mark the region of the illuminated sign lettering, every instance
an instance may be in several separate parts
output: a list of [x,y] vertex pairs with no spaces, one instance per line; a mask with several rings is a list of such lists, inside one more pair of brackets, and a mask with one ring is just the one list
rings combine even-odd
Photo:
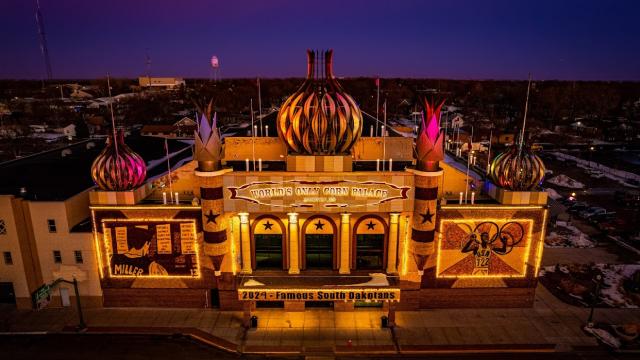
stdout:
[[356,289],[353,288],[349,289],[252,289],[238,289],[238,299],[244,301],[384,301],[388,302],[400,300],[400,289]]
[[312,207],[314,203],[321,203],[325,208],[337,207],[346,208],[380,204],[388,201],[406,199],[410,187],[396,185],[384,182],[374,181],[353,181],[349,180],[327,181],[313,181],[291,180],[278,182],[272,181],[259,181],[250,183],[237,187],[228,187],[230,194],[228,200],[241,200],[263,205],[288,208],[305,207]]

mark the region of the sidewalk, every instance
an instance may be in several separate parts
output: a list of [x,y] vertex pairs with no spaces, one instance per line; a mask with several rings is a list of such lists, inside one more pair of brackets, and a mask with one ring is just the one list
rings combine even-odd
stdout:
[[[583,333],[581,327],[587,319],[589,310],[564,304],[547,291],[543,286],[538,286],[534,308],[516,309],[446,309],[403,312],[398,312],[394,331],[380,327],[382,312],[373,310],[358,310],[354,312],[334,312],[330,310],[309,310],[305,312],[285,312],[279,309],[255,311],[260,321],[258,328],[246,330],[241,327],[241,313],[211,310],[193,309],[107,308],[85,310],[85,318],[89,328],[115,328],[119,330],[130,328],[139,332],[148,329],[153,333],[153,328],[176,329],[194,328],[238,345],[243,352],[274,351],[277,347],[291,349],[312,349],[317,352],[326,352],[353,346],[364,346],[382,352],[416,348],[420,346],[509,345],[522,344],[555,346],[557,350],[566,351],[575,346],[597,346],[595,339]],[[66,326],[77,325],[77,316],[74,309],[46,309],[38,312],[26,311],[0,311],[0,332],[60,331]],[[596,309],[595,320],[616,323],[635,321],[640,323],[640,309]]]

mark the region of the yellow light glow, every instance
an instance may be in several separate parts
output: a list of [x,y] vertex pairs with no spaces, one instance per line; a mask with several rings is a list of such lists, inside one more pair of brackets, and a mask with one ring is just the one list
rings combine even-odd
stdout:
[[92,220],[92,224],[94,243],[98,266],[100,279],[104,278],[103,270],[102,255],[102,249],[100,245],[100,241],[98,235],[96,224],[95,212],[92,208],[91,212]]
[[[351,288],[343,289],[321,288],[272,288],[264,289],[251,287],[253,288],[242,288],[238,289],[239,300],[249,301],[264,300],[274,300],[269,298],[267,294],[273,294],[277,293],[286,294],[305,293],[305,294],[322,292],[328,294],[368,293],[375,294],[394,294],[395,298],[391,299],[335,299],[318,299],[321,301],[359,301],[368,300],[376,302],[380,301],[385,302],[399,302],[400,300],[401,290],[397,288]],[[243,294],[254,294],[258,297],[248,298],[243,298]],[[310,299],[286,299],[292,301],[304,301]],[[316,300],[315,298],[310,301]]]
[[229,227],[231,234],[231,262],[232,274],[235,275],[237,270],[236,265],[236,253],[235,238],[235,234],[233,221],[233,217],[230,217],[228,221],[229,221]]
[[133,278],[156,279],[168,279],[179,278],[200,279],[202,276],[200,265],[200,245],[198,239],[196,227],[196,220],[190,219],[177,219],[155,218],[138,218],[116,219],[110,218],[106,219],[102,219],[103,235],[103,243],[107,252],[109,251],[111,244],[107,244],[107,240],[105,235],[107,230],[106,223],[113,222],[168,222],[191,223],[192,227],[193,236],[196,242],[194,247],[195,251],[196,261],[197,276],[185,275],[169,275],[165,276],[159,275],[147,275],[143,276],[127,275],[113,275],[111,269],[111,265],[108,266],[109,278]]
[[544,238],[546,233],[548,209],[544,211],[542,228],[541,233],[540,239],[537,251],[536,253],[534,276],[537,277],[538,275],[539,270],[542,258],[544,246]]
[[518,210],[518,209],[522,210],[543,209],[547,206],[533,205],[527,205],[517,206],[513,205],[507,206],[498,204],[493,206],[481,205],[483,206],[470,204],[468,205],[441,205],[441,209],[445,210],[450,209],[479,209],[502,210]]
[[[526,277],[526,271],[532,242],[533,224],[534,223],[533,219],[529,219],[523,218],[519,219],[515,218],[467,218],[463,219],[441,220],[438,235],[436,270],[436,277],[439,278],[522,278]],[[529,223],[529,227],[527,237],[527,243],[524,255],[521,260],[523,264],[523,269],[519,275],[509,274],[474,275],[440,275],[441,247],[443,236],[443,224],[446,222],[460,223],[479,222],[484,222],[482,221],[501,222],[506,222],[510,221],[521,222],[525,222]]]
[[161,205],[163,206],[153,205],[148,206],[142,205],[129,206],[115,205],[111,206],[99,205],[90,206],[90,209],[95,210],[137,210],[141,211],[150,210],[166,210],[185,209],[196,210],[201,209],[201,206],[187,205],[173,205],[167,204],[169,205]]
[[409,228],[410,220],[409,216],[405,216],[405,228],[404,247],[402,252],[402,256],[401,263],[402,264],[401,273],[402,275],[406,275],[408,271],[408,266],[409,232]]

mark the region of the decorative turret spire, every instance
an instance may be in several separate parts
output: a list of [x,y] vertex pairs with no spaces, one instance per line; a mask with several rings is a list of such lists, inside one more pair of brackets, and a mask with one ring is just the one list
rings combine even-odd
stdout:
[[523,122],[517,142],[506,149],[495,157],[492,162],[489,171],[489,177],[494,184],[506,189],[514,191],[530,191],[535,189],[542,181],[545,175],[545,168],[544,164],[540,158],[532,152],[530,147],[526,146],[525,141],[525,131],[531,83],[531,75],[529,75],[529,79],[526,98]]
[[201,115],[199,123],[199,127],[195,134],[195,157],[198,162],[198,171],[214,171],[219,169],[220,165],[220,160],[222,156],[222,149],[221,136],[217,124],[217,114],[212,111],[213,107],[213,100],[211,100],[205,109],[197,107]]
[[417,169],[423,171],[438,171],[438,162],[444,160],[443,143],[444,136],[440,129],[440,113],[444,100],[436,107],[424,98],[423,103],[424,110],[421,114],[422,118],[421,129],[416,141],[415,153],[417,161]]
[[[327,155],[334,154],[345,154],[349,152],[361,134],[362,128],[362,115],[356,103],[344,90],[333,75],[332,62],[332,50],[325,51],[323,60],[318,58],[315,51],[307,50],[308,59],[307,78],[298,90],[285,101],[278,114],[277,123],[278,133],[292,153],[301,154]],[[317,63],[324,60],[324,69]]]

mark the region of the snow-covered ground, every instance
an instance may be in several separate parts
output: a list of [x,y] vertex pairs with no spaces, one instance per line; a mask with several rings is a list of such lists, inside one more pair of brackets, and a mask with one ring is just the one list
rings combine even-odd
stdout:
[[570,160],[575,161],[580,168],[592,170],[591,176],[599,178],[604,177],[608,178],[617,182],[624,186],[634,188],[638,188],[638,186],[628,183],[627,180],[631,179],[636,181],[640,181],[640,175],[626,171],[613,169],[599,163],[586,160],[560,152],[552,152],[551,154],[561,161]]
[[634,304],[632,300],[629,299],[623,287],[623,280],[632,276],[635,272],[640,270],[640,265],[634,264],[615,265],[597,264],[596,266],[601,269],[604,279],[604,284],[609,286],[604,286],[601,290],[601,298],[604,303],[613,307],[626,308],[638,308],[638,305]]
[[586,186],[582,183],[577,181],[563,174],[562,174],[547,180],[545,180],[549,183],[559,186],[572,189],[581,189],[585,187]]
[[551,199],[556,200],[561,199],[563,196],[558,193],[555,189],[551,188],[546,188],[545,190],[548,194],[548,195]]
[[[599,269],[603,275],[603,282],[600,291],[600,300],[605,304],[614,308],[637,308],[639,307],[626,292],[623,286],[624,281],[632,276],[635,272],[640,271],[640,264],[620,264],[616,265],[602,264],[596,264],[595,267]],[[544,276],[546,272],[555,272],[555,266],[547,266],[540,269],[539,276]],[[569,270],[567,266],[559,266],[560,271],[568,274]]]
[[563,221],[557,221],[555,230],[550,232],[546,237],[545,242],[545,248],[564,248],[568,247],[583,248],[590,248],[595,246],[593,242],[590,240],[589,236],[578,229],[578,228]]

